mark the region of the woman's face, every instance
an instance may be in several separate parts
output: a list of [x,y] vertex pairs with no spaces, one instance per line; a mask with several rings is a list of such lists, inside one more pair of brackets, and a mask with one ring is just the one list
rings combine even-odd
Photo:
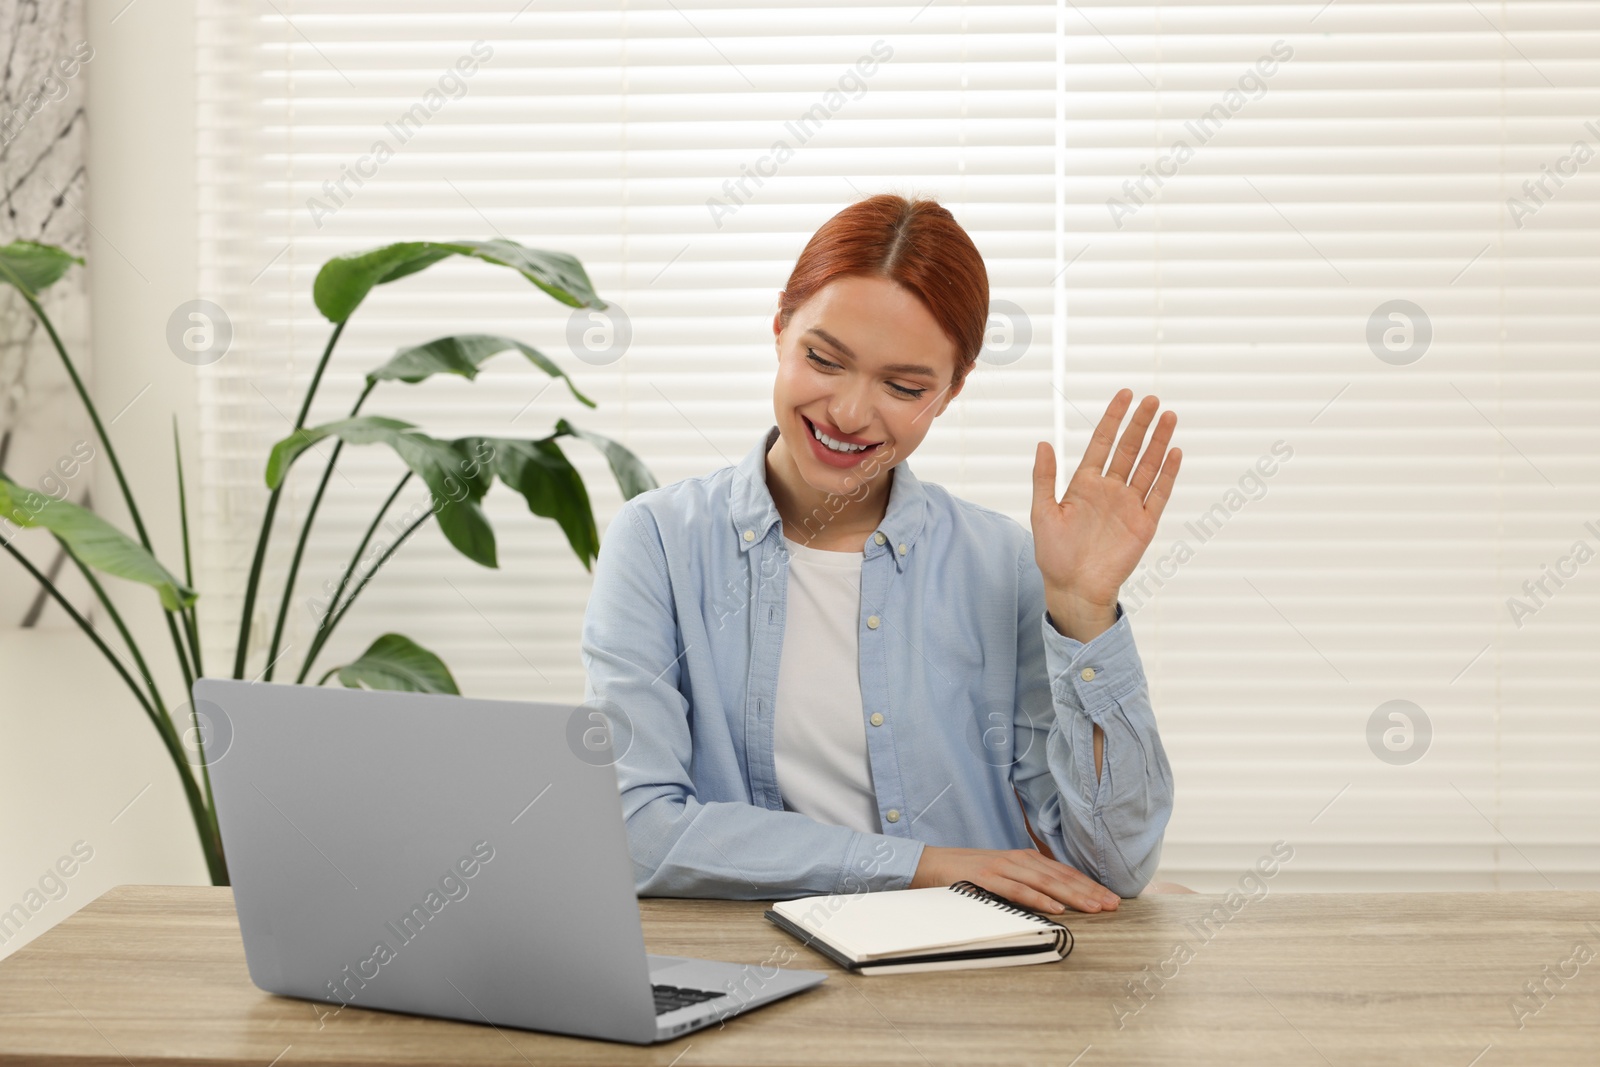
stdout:
[[[805,482],[820,493],[857,494],[863,482],[875,481],[916,449],[935,419],[961,390],[950,386],[956,365],[957,349],[919,299],[890,279],[845,275],[829,283],[793,313],[786,328],[773,318],[779,366],[774,392],[774,412],[784,443]],[[864,450],[841,452],[818,439],[815,430],[845,445],[870,445]]]

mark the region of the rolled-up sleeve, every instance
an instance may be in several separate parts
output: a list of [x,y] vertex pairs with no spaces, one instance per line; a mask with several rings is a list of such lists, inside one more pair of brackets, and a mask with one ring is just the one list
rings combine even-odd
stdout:
[[[1149,688],[1127,617],[1119,601],[1115,624],[1085,644],[1057,632],[1046,611],[1042,577],[1034,560],[1033,540],[1028,536],[1018,560],[1019,598],[1016,727],[1017,758],[1012,776],[1033,827],[1060,861],[1081,870],[1124,898],[1137,895],[1154,875],[1173,802],[1173,781],[1149,697]],[[1103,763],[1098,778],[1094,764],[1093,726],[1104,731]]]
[[746,802],[700,800],[689,770],[694,761],[690,698],[681,691],[685,658],[665,554],[652,518],[630,499],[610,523],[603,539],[582,631],[581,654],[586,673],[585,700],[612,717],[616,767],[636,885],[639,895],[751,899],[906,888],[915,874],[923,843],[822,823],[798,812],[768,809]]

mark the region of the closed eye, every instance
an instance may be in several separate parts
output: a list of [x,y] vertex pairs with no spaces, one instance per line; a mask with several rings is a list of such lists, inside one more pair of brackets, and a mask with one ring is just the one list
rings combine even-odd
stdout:
[[[916,389],[910,389],[889,381],[887,384],[901,396],[912,399],[920,397],[926,392],[926,388]],[[815,351],[808,347],[806,351],[809,360],[819,366],[833,370],[843,369],[838,365],[828,361],[817,355]]]
[[831,369],[842,369],[838,365],[823,359],[816,354],[814,350],[807,348],[808,358],[818,365]]

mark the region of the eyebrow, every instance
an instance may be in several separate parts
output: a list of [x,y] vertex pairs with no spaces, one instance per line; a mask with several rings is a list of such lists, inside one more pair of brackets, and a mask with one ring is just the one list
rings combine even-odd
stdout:
[[[881,369],[885,372],[890,373],[923,375],[936,378],[937,373],[933,368],[920,364],[899,363],[887,365]],[[805,331],[809,334],[814,334],[853,360],[860,360],[851,349],[835,337],[819,327],[813,327]]]

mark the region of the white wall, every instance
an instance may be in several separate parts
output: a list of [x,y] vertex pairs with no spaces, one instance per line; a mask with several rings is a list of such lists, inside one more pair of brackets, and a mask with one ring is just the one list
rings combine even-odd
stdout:
[[[91,0],[86,17],[95,59],[84,68],[89,116],[89,266],[94,397],[105,419],[139,397],[114,426],[113,439],[159,554],[174,571],[181,567],[170,422],[175,413],[187,438],[193,427],[194,368],[174,357],[165,344],[166,320],[174,307],[196,295],[194,13],[192,5]],[[7,679],[0,717],[0,809],[9,814],[0,849],[0,912],[29,900],[41,878],[81,840],[94,852],[66,881],[66,895],[44,903],[0,949],[6,956],[114,885],[125,883],[207,883],[209,879],[176,772],[156,733],[113,671],[76,629],[47,632],[8,631],[0,641],[0,675]],[[162,619],[150,591],[111,579],[105,582],[158,674],[170,699],[181,699],[182,686]],[[108,462],[95,470],[96,510],[128,527]]]

